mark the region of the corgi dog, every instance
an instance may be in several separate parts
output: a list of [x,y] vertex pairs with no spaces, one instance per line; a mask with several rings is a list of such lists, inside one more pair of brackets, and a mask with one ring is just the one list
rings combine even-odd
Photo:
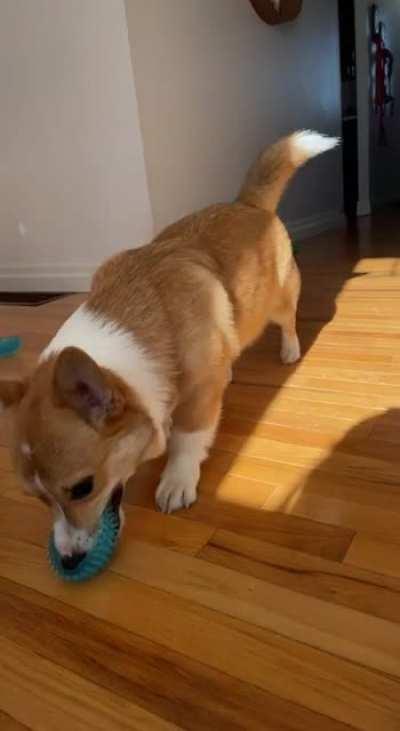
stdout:
[[276,210],[284,189],[296,169],[312,157],[334,147],[339,140],[308,131],[298,131],[266,149],[250,171],[235,202],[213,205],[170,225],[148,245],[119,253],[103,264],[95,274],[87,301],[65,322],[41,356],[34,372],[23,382],[0,382],[0,403],[11,412],[12,450],[16,471],[26,489],[47,503],[53,512],[55,544],[67,568],[76,567],[93,545],[101,513],[110,501],[120,516],[123,488],[140,464],[168,451],[168,459],[154,498],[159,509],[168,513],[191,505],[196,499],[200,468],[214,439],[219,420],[224,392],[231,378],[232,364],[242,351],[261,335],[269,321],[280,325],[282,332],[281,358],[284,363],[293,363],[301,357],[296,327],[296,310],[300,289],[300,276],[292,254],[290,238]]

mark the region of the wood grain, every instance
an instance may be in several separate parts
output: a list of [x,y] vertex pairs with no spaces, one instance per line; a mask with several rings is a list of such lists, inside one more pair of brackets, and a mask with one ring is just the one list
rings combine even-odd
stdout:
[[28,727],[26,725],[22,724],[4,712],[0,710],[0,728],[4,731],[27,731]]
[[[346,563],[350,565],[370,570],[389,577],[396,577],[400,579],[400,545],[392,544],[383,540],[378,540],[370,535],[359,533],[355,537],[346,555]],[[386,533],[385,537],[388,537]]]
[[[141,729],[145,731],[166,731],[179,728],[144,710],[130,701],[111,693],[105,688],[100,688],[55,663],[51,663],[42,657],[33,653],[2,636],[2,662],[0,666],[0,701],[4,709],[18,721],[35,731],[41,731],[44,727],[50,731],[62,731],[73,728],[79,731],[110,731],[110,729]],[[32,678],[36,678],[34,692],[32,686]]]
[[50,577],[44,557],[37,548],[26,554],[26,546],[20,548],[16,543],[8,547],[9,561],[0,560],[3,576],[10,568],[14,577],[27,586],[31,585],[47,596],[57,597],[64,603],[78,608],[89,616],[104,619],[126,631],[131,631],[247,683],[355,727],[372,731],[377,728],[396,729],[400,710],[399,682],[394,679],[340,659],[332,655],[219,612],[211,611],[200,604],[193,603],[171,594],[109,572],[100,579],[79,587],[62,584]]
[[[206,728],[226,730],[249,727],[257,731],[268,729],[278,731],[307,729],[318,731],[321,723],[327,723],[326,728],[339,731],[343,726],[337,723],[234,678],[149,640],[100,620],[87,621],[87,615],[65,604],[51,599],[10,582],[2,580],[0,584],[0,634],[55,663],[62,657],[64,667],[129,701],[133,701],[145,709],[153,711],[170,722],[193,731],[202,731]],[[44,632],[52,640],[44,646],[42,640]]]
[[[195,604],[238,619],[329,653],[399,678],[400,674],[400,636],[395,623],[340,606],[335,606],[310,596],[306,596],[256,579],[173,552],[161,551],[155,546],[138,542],[133,551],[120,550],[115,560],[110,578],[113,589],[103,597],[101,586],[107,582],[94,581],[86,587],[64,586],[49,574],[46,553],[43,549],[15,541],[3,539],[0,551],[0,575],[44,592],[60,598],[67,597],[69,602],[88,611],[96,613],[106,607],[110,614],[110,622],[115,614],[121,622],[120,612],[135,598],[129,599],[131,585],[126,586],[126,582],[140,583]],[[124,586],[124,600],[113,597]],[[127,618],[128,626],[133,612],[131,608]]]
[[382,574],[383,561],[374,572],[372,565],[366,566],[367,570],[356,566],[357,560],[353,561],[353,546],[359,542],[357,535],[346,556],[346,564],[325,559],[320,556],[313,556],[263,541],[259,541],[237,533],[218,529],[206,546],[199,552],[198,556],[208,561],[286,588],[322,599],[328,602],[345,606],[397,623],[400,615],[400,570],[397,575]]

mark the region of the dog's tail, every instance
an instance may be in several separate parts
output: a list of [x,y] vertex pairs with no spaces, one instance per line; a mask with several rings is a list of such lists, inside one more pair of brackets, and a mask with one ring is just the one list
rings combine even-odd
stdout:
[[264,151],[249,171],[239,195],[238,200],[246,204],[274,212],[289,181],[297,169],[311,158],[333,148],[339,143],[339,139],[325,136],[313,131],[304,130],[296,132],[282,139]]

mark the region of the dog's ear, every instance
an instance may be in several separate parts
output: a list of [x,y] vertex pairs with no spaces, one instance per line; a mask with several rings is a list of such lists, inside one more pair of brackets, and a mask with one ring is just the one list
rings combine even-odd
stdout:
[[11,406],[16,405],[20,402],[25,392],[26,388],[26,384],[21,381],[0,381],[0,412],[3,408],[7,408]]
[[74,347],[68,347],[61,352],[56,361],[54,369],[54,390],[56,402],[62,406],[71,408],[83,418],[86,422],[99,431],[104,427],[113,423],[123,414],[126,404],[124,395],[112,378],[105,370],[99,367],[95,361],[83,351]]

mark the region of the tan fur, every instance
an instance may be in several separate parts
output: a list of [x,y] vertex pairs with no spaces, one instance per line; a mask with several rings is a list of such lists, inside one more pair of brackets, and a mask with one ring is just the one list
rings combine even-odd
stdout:
[[[120,253],[101,266],[94,278],[87,306],[94,312],[115,321],[133,333],[157,362],[169,384],[169,406],[174,428],[188,432],[206,429],[217,422],[224,390],[230,379],[232,361],[260,335],[269,321],[279,322],[288,338],[295,337],[295,315],[301,283],[286,230],[275,213],[276,206],[290,176],[305,159],[295,158],[288,137],[268,150],[251,171],[237,201],[233,203],[216,205],[184,218],[166,229],[145,247]],[[102,413],[102,423],[92,423],[76,402],[70,373],[79,366],[80,357],[72,354],[73,365],[68,361],[63,369],[53,360],[42,363],[32,377],[25,394],[20,386],[1,384],[0,395],[6,402],[21,399],[16,415],[14,451],[17,467],[25,482],[33,489],[38,478],[62,505],[73,524],[94,527],[112,486],[121,481],[125,482],[141,461],[159,453],[164,447],[157,440],[144,403],[111,373],[92,375],[96,382],[109,384],[118,405],[114,412]],[[69,502],[68,489],[88,473],[95,475],[95,491],[89,498],[76,504]],[[30,456],[23,453],[20,445],[26,442],[33,451]],[[57,367],[61,377],[55,377]]]

